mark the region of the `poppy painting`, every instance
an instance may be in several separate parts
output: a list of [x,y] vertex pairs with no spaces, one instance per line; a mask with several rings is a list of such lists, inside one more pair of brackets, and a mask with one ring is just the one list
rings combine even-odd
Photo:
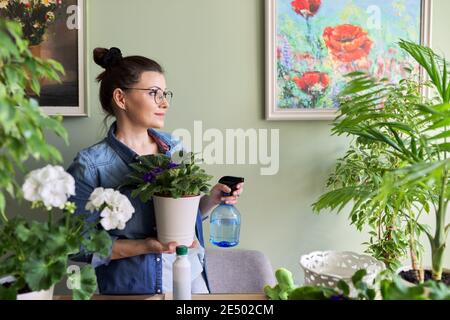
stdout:
[[411,68],[419,73],[419,69],[398,46],[399,39],[403,39],[427,45],[429,36],[431,0],[283,0],[266,0],[266,79],[267,85],[266,120],[326,120],[333,119],[339,110],[338,95],[346,84],[346,74],[357,71],[367,72],[379,79],[385,78],[392,82],[397,82],[406,76],[405,66]]

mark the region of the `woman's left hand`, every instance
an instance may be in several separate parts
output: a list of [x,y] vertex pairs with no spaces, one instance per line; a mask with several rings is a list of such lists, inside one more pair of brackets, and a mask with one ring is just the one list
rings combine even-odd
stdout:
[[219,204],[223,201],[227,204],[236,204],[238,201],[238,197],[242,194],[243,190],[244,183],[240,183],[236,186],[237,190],[234,191],[232,195],[225,197],[222,196],[222,192],[228,193],[232,191],[228,186],[224,184],[218,183],[210,190],[210,194],[201,198],[200,205],[200,210],[205,214],[211,210],[214,207]]
[[227,204],[236,204],[238,201],[238,197],[242,194],[243,190],[244,182],[237,184],[236,189],[238,189],[234,191],[232,195],[223,197],[221,192],[229,193],[232,191],[231,190],[227,185],[219,183],[214,186],[211,190],[210,195],[211,200],[214,205],[218,205],[219,204],[223,201]]

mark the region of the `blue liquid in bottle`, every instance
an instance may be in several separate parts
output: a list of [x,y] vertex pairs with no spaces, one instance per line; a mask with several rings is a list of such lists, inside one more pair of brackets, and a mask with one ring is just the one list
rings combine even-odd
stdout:
[[239,211],[232,205],[221,203],[218,207],[214,209],[211,215],[210,226],[210,242],[214,245],[225,248],[228,247],[233,247],[239,244],[240,228],[241,220]]

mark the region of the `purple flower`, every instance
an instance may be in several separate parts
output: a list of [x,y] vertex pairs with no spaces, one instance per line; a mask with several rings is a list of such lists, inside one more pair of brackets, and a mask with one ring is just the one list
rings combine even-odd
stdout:
[[148,172],[144,174],[143,180],[147,183],[153,183],[156,177],[153,173],[154,172]]
[[157,175],[163,172],[165,170],[159,167],[158,167],[151,170],[151,171],[144,174],[143,180],[148,183],[153,183],[155,180]]
[[168,165],[168,169],[172,169],[178,167],[179,165],[171,161]]
[[287,39],[285,38],[284,37],[282,41],[281,58],[281,62],[284,67],[285,68],[289,70],[292,69],[291,57],[292,53],[291,47]]
[[335,301],[344,301],[349,299],[344,295],[340,294],[341,295],[334,295],[330,297],[330,300]]
[[150,172],[152,172],[156,175],[157,175],[164,171],[164,169],[163,169],[159,167],[154,169]]

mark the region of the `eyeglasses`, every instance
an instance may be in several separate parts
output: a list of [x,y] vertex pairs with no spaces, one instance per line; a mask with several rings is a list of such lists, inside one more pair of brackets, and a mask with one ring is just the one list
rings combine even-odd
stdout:
[[140,90],[149,91],[149,95],[154,97],[154,99],[155,103],[159,105],[163,102],[163,98],[164,99],[170,104],[172,100],[173,96],[173,92],[171,91],[163,91],[162,89],[158,88],[148,88],[146,89],[142,88],[138,88],[124,87],[121,89],[132,90]]

